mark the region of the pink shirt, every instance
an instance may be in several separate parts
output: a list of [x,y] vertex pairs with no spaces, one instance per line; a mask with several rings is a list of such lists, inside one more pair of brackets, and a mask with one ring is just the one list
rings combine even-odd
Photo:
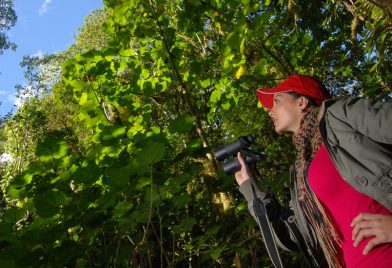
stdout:
[[384,244],[374,248],[366,255],[361,254],[364,248],[372,237],[362,240],[357,247],[353,247],[352,232],[353,228],[350,225],[352,221],[359,213],[364,212],[379,214],[392,215],[390,211],[372,198],[357,191],[342,178],[333,163],[323,143],[314,157],[309,167],[308,176],[310,186],[318,198],[334,217],[336,226],[341,232],[343,236],[342,241],[342,246],[345,262],[347,267],[363,268],[374,267],[392,268],[392,243]]

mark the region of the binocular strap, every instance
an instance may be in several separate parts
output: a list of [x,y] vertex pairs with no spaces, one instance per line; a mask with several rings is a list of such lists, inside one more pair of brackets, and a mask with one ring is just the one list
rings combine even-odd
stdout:
[[268,218],[265,207],[262,201],[257,197],[253,184],[252,185],[252,190],[254,195],[253,206],[254,213],[256,220],[257,224],[258,224],[264,239],[263,238],[268,253],[271,260],[275,268],[283,268],[283,265],[281,259],[273,233],[271,224]]

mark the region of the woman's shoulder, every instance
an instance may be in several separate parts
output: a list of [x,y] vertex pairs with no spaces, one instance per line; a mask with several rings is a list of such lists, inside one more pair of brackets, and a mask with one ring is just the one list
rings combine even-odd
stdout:
[[328,113],[339,119],[354,120],[360,116],[362,120],[367,118],[368,116],[370,120],[381,108],[388,106],[392,106],[392,102],[376,101],[368,98],[355,96],[346,96],[342,97],[328,99],[322,103],[318,117],[320,121],[323,116]]

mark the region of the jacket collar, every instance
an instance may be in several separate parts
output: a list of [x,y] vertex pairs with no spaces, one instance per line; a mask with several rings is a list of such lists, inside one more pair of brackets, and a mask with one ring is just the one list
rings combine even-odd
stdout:
[[318,122],[320,123],[325,114],[327,108],[333,104],[338,100],[341,98],[333,98],[331,99],[327,99],[323,101],[320,107],[319,112],[317,118]]

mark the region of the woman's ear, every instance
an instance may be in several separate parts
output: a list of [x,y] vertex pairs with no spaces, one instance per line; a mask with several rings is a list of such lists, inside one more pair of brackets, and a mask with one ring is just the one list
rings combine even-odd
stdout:
[[299,98],[298,107],[301,112],[306,111],[309,106],[309,101],[306,97],[302,96]]

